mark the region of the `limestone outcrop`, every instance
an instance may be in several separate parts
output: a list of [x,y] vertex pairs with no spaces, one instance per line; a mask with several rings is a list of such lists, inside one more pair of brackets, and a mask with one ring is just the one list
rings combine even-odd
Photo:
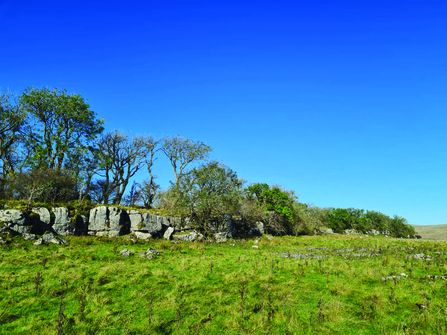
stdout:
[[130,233],[130,219],[128,214],[123,209],[116,207],[111,207],[102,206],[91,209],[89,217],[88,235],[99,236],[113,237],[121,235],[125,235]]
[[7,210],[0,210],[0,234],[2,231],[6,231],[18,234],[30,233],[30,229],[27,225],[29,220],[27,216],[24,212],[20,210],[9,209]]

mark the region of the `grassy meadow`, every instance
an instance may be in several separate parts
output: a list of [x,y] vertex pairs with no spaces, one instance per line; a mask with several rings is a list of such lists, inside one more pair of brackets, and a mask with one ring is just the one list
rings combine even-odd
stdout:
[[445,225],[428,225],[424,226],[416,225],[412,225],[417,233],[424,239],[442,240],[446,240],[447,242],[447,224],[443,224]]
[[[224,244],[173,242],[163,240],[135,241],[126,236],[113,239],[88,237],[68,237],[69,246],[50,245],[34,246],[18,236],[9,244],[0,246],[0,334],[447,334],[447,281],[440,277],[447,275],[447,242],[395,239],[380,237],[334,235],[330,236],[279,237],[229,241]],[[139,258],[139,254],[150,247],[161,253],[152,259]],[[134,254],[126,259],[119,252],[127,248]]]

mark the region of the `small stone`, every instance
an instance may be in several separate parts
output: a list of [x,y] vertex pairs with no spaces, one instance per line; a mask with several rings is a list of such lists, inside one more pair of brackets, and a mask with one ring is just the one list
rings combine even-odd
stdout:
[[258,246],[254,245],[256,246],[252,246],[252,248],[254,248],[258,249]]
[[160,255],[160,252],[154,249],[149,248],[146,252],[146,254],[149,254]]
[[44,242],[42,238],[39,239],[33,243],[34,246],[38,246],[43,244]]
[[24,233],[22,236],[24,240],[34,240],[36,239],[36,235],[34,234],[32,234]]
[[146,256],[146,259],[151,260],[154,258],[153,254],[150,254]]
[[121,251],[120,254],[124,257],[129,257],[131,256],[131,252],[127,249],[125,249]]

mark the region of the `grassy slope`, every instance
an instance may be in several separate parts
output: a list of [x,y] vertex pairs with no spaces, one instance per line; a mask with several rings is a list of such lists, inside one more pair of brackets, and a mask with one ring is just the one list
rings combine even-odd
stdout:
[[[66,321],[60,331],[66,334],[323,334],[447,334],[447,281],[439,279],[427,280],[427,274],[447,274],[447,243],[430,241],[390,239],[376,237],[340,236],[313,236],[275,238],[271,241],[263,237],[254,249],[252,240],[232,241],[224,244],[182,243],[175,244],[160,240],[133,243],[124,237],[115,239],[101,239],[89,237],[69,237],[70,246],[32,246],[32,242],[18,240],[9,245],[0,247],[0,334],[56,334],[61,300]],[[162,254],[151,261],[136,256],[150,246]],[[432,256],[434,260],[411,259],[408,255],[423,252]],[[397,275],[403,272],[408,275],[408,279],[381,281],[384,276]],[[129,258],[124,258],[118,253],[126,247],[135,254]],[[41,273],[43,280],[36,294],[36,273]],[[311,258],[279,257],[283,255],[306,254]],[[80,313],[83,298],[86,306],[84,318]],[[417,304],[428,304],[428,309],[419,309]],[[241,301],[244,295],[243,317]],[[42,261],[48,259],[44,268]]]
[[447,224],[443,224],[445,225],[431,225],[423,226],[413,225],[413,226],[418,234],[422,236],[422,238],[426,239],[443,240],[447,240]]

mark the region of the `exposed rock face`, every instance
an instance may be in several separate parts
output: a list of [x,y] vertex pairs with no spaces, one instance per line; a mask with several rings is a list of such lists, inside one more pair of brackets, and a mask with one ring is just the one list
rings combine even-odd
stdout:
[[52,227],[54,231],[58,234],[63,236],[72,235],[74,232],[74,225],[71,224],[71,221],[69,217],[69,212],[67,208],[61,207],[55,207],[57,208],[52,208],[53,213],[55,214],[55,218],[54,223]]
[[187,234],[175,235],[172,236],[174,240],[180,240],[188,242],[202,241],[203,237],[203,235],[195,231]]
[[100,206],[100,207],[93,208],[90,212],[89,220],[88,235],[106,236],[111,237],[128,234],[130,231],[130,222],[129,215],[123,210],[121,208]]
[[88,217],[84,215],[77,215],[75,219],[75,227],[74,234],[78,236],[81,235],[87,235],[88,233],[88,225],[89,227]]
[[142,215],[139,211],[135,210],[129,210],[128,212],[130,223],[130,231],[133,232],[141,229],[139,228],[142,227],[143,219]]
[[222,242],[228,239],[233,237],[236,232],[235,223],[231,215],[223,215],[216,219],[211,221],[207,224],[207,228],[210,233],[214,235],[216,241]]
[[317,235],[323,235],[334,234],[333,230],[329,228],[318,228],[314,230]]
[[131,224],[129,229],[133,232],[138,231],[146,233],[149,233],[153,236],[162,237],[165,232],[167,228],[175,222],[174,218],[167,217],[163,217],[147,213],[141,213],[135,210],[129,210],[129,217]]
[[215,242],[223,243],[221,242],[226,242],[228,239],[226,234],[224,233],[216,233],[215,235],[214,233],[214,239],[217,241]]
[[30,233],[30,228],[26,226],[28,222],[26,214],[20,210],[0,210],[0,233],[4,227],[4,229],[9,228],[9,230],[15,232],[19,234]]
[[44,232],[49,231],[54,231],[51,227],[52,223],[51,220],[51,216],[49,210],[46,208],[41,208],[34,208],[32,209],[32,213],[39,215],[37,216],[32,217],[32,226],[33,224],[32,230],[31,228],[32,233],[42,235]]
[[264,234],[264,225],[263,223],[259,221],[254,223],[252,222],[248,222],[244,221],[241,219],[234,219],[235,223],[236,236],[237,235],[249,235],[256,236]]

